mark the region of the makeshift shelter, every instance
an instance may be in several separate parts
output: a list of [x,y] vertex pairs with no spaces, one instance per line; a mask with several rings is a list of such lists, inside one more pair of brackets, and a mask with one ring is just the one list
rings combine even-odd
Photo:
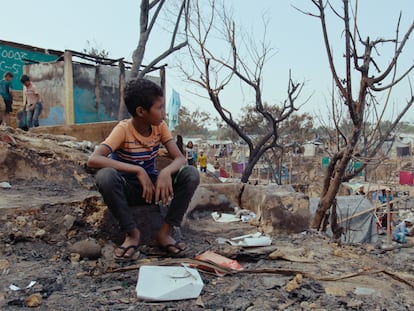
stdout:
[[392,140],[385,141],[381,148],[382,149],[382,153],[390,157],[407,157],[411,155],[411,144],[409,143],[404,143],[399,139],[395,138]]
[[[357,195],[353,195],[349,196],[337,196],[337,206],[338,224],[345,230],[341,238],[342,242],[349,243],[375,243],[379,237],[376,228],[376,219],[374,207],[370,201],[363,196]],[[311,215],[314,215],[319,203],[319,198],[310,198],[309,202]],[[332,232],[328,227],[327,234],[332,234]]]
[[409,145],[405,145],[403,146],[397,146],[396,149],[398,158],[399,157],[401,157],[410,156],[411,152],[410,151],[410,147]]

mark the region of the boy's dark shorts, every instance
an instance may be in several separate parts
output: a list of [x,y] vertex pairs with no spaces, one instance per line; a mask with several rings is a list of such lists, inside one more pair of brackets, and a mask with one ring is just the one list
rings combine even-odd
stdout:
[[12,100],[4,100],[5,104],[6,107],[5,112],[8,113],[12,112]]

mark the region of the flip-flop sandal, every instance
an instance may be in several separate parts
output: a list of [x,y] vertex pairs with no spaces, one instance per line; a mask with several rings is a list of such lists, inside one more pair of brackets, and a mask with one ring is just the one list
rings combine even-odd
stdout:
[[186,246],[181,242],[177,242],[173,244],[168,244],[164,246],[160,246],[160,249],[164,250],[169,256],[174,257],[183,257],[185,256]]
[[[121,255],[122,256],[119,256],[115,255],[115,260],[118,261],[129,261],[134,259],[139,251],[138,252],[139,245],[131,245],[126,247],[124,246],[118,246],[117,248],[122,250],[123,251]],[[133,252],[127,255],[127,254],[132,248],[133,250]]]

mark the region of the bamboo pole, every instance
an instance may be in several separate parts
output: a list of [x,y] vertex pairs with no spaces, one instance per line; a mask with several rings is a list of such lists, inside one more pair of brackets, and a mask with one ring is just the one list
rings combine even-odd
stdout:
[[387,247],[389,247],[391,243],[391,211],[389,198],[387,193],[386,191],[387,206],[386,210],[387,214]]

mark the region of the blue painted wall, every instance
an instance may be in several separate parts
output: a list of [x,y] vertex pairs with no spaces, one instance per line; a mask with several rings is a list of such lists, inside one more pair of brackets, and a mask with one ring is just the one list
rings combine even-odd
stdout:
[[[118,67],[100,66],[92,66],[84,64],[73,63],[74,104],[75,124],[117,120],[120,106],[119,77],[120,72]],[[125,119],[129,116],[125,114]],[[95,87],[98,83],[98,88]],[[96,97],[99,93],[99,98]]]

